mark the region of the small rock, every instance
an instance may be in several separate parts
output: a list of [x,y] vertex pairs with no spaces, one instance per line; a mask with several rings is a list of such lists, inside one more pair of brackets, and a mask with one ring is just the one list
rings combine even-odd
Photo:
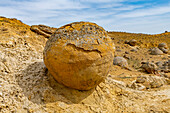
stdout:
[[170,72],[170,60],[166,61],[162,64],[163,65],[159,67],[159,69],[161,72],[165,72],[166,73]]
[[169,50],[167,44],[165,43],[160,43],[158,46],[158,47],[163,53],[167,54]]
[[112,37],[110,38],[113,40],[116,38]]
[[156,47],[157,48],[152,48],[151,51],[151,55],[162,55],[163,53],[160,49]]
[[150,84],[151,88],[158,88],[162,86],[163,84],[160,82],[151,82]]
[[123,57],[127,59],[130,59],[130,56],[124,55]]
[[120,56],[116,57],[115,57],[113,61],[113,64],[116,65],[123,67],[128,67],[128,64],[126,59],[122,57],[118,57]]
[[129,41],[129,45],[134,46],[136,45],[137,41],[134,39],[133,39]]
[[146,79],[146,77],[142,77],[141,76],[137,77],[136,82],[137,83],[144,83]]
[[161,61],[157,62],[156,63],[157,67],[158,65],[158,70],[161,72],[167,73],[170,72],[170,64],[169,59],[168,61],[162,62]]
[[166,82],[166,81],[164,77],[156,76],[151,76],[147,77],[147,80],[150,84],[151,88],[157,88],[162,86],[167,83]]
[[133,52],[137,52],[139,50],[135,49],[131,49],[130,51]]
[[160,61],[155,63],[158,67],[162,67],[163,64],[164,63]]
[[127,44],[130,42],[127,40],[126,39],[124,43]]
[[121,41],[116,42],[119,44],[121,44]]
[[166,43],[160,43],[158,46],[159,49],[163,47],[167,49],[168,47]]
[[163,65],[164,66],[170,66],[170,60],[166,61],[165,61]]
[[136,47],[137,50],[141,49],[139,48],[141,47]]
[[149,62],[142,62],[142,64],[141,68],[142,68],[147,72],[153,74],[157,74],[158,72],[158,68],[156,64]]
[[129,54],[129,52],[125,51],[125,54]]
[[163,53],[167,54],[169,50],[170,49],[161,48],[160,51],[161,49]]

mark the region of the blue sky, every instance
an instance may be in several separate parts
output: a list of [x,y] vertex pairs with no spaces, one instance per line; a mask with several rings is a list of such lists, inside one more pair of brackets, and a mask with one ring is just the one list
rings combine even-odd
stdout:
[[25,23],[30,25],[37,24],[43,24],[55,27],[59,27],[68,23],[78,21],[89,21],[94,22],[103,27],[109,31],[122,31],[126,32],[145,33],[152,34],[161,33],[165,31],[170,31],[170,0],[0,0],[0,16],[10,17],[11,18],[16,18],[23,21]]

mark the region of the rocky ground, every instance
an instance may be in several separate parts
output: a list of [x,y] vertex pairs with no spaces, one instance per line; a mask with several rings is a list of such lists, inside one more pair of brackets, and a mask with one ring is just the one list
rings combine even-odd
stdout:
[[[39,31],[38,35],[35,30],[31,31],[31,27],[18,20],[5,18],[1,17],[0,20],[0,112],[5,113],[44,113],[48,112],[53,113],[92,113],[90,112],[99,113],[114,113],[127,112],[142,113],[146,112],[166,113],[170,112],[170,74],[169,70],[170,68],[169,53],[161,53],[159,52],[155,55],[151,54],[153,47],[157,47],[161,43],[166,43],[168,48],[170,48],[170,33],[166,33],[155,35],[135,34],[115,32],[108,32],[114,42],[116,47],[115,57],[124,57],[119,61],[115,62],[106,80],[93,89],[88,91],[82,91],[68,88],[56,82],[44,65],[42,55],[45,44],[48,39],[47,38],[55,28],[52,28],[41,25],[38,29]],[[130,39],[135,39],[135,41],[130,44]],[[44,36],[44,31],[47,31]],[[41,28],[45,27],[45,30]]]

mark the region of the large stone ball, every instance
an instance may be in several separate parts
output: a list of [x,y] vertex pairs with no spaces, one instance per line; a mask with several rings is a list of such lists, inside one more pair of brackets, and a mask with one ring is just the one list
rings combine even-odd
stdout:
[[54,77],[58,82],[68,87],[80,90],[88,90],[95,87],[96,86],[105,79],[112,65],[114,57],[115,46],[111,39],[103,28],[94,23],[88,22],[73,22],[75,23],[68,24],[57,29],[55,33],[50,37],[46,44],[43,55],[44,61],[45,64],[49,71]]

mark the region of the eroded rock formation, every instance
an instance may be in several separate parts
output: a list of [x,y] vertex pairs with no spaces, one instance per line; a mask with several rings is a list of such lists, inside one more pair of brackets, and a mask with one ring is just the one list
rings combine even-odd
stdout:
[[50,27],[45,25],[32,25],[30,29],[34,32],[38,34],[42,35],[47,38],[49,38],[51,35],[52,34],[56,31],[57,28]]
[[86,22],[76,22],[61,27],[53,34],[47,42],[45,47],[44,54],[44,60],[45,64],[50,72],[55,78],[58,82],[63,84],[66,86],[77,89],[82,90],[88,90],[95,87],[97,85],[102,81],[104,80],[108,73],[112,64],[114,55],[115,48],[114,44],[103,28],[94,23]]

